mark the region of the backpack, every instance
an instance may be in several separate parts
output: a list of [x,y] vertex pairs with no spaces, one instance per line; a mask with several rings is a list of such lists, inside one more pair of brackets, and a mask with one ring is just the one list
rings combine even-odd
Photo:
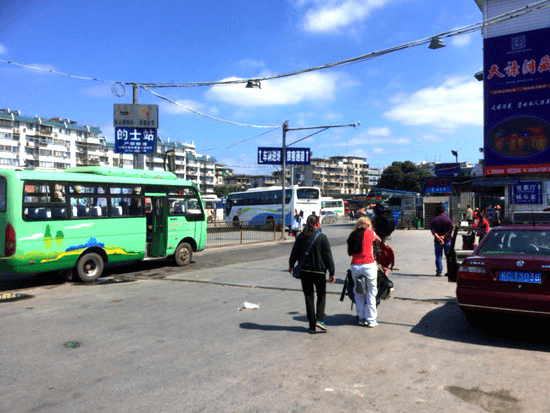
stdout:
[[374,220],[374,228],[376,233],[381,237],[387,237],[393,232],[395,228],[392,209],[387,208],[380,205],[377,209],[375,213],[376,213]]
[[376,249],[376,262],[383,267],[388,268],[393,271],[394,267],[395,261],[395,256],[393,248],[388,244],[380,242],[376,244],[377,248]]
[[359,229],[351,232],[347,240],[347,251],[349,256],[356,254],[360,254],[362,251],[362,245],[363,241],[364,229]]
[[[384,275],[384,271],[382,266],[378,265],[378,269],[377,280],[378,291],[376,299],[376,305],[378,306],[382,300],[389,299],[394,288],[394,284],[389,278]],[[353,304],[355,304],[355,300],[354,289],[355,287],[351,271],[352,270],[348,269],[346,275],[342,292],[340,297],[340,301],[344,301],[345,296],[348,296],[351,301],[351,306],[353,309]]]

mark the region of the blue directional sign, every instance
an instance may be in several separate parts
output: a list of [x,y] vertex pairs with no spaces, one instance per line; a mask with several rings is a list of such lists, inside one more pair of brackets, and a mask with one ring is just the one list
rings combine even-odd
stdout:
[[157,129],[149,128],[139,128],[119,127],[115,127],[115,153],[127,153],[138,154],[155,153],[155,146],[157,135]]
[[542,181],[523,181],[511,186],[511,191],[510,204],[542,204]]
[[[258,164],[263,165],[269,164],[274,165],[282,165],[282,148],[272,147],[258,147]],[[296,148],[292,147],[290,148],[286,148],[286,165],[310,165],[310,148]]]

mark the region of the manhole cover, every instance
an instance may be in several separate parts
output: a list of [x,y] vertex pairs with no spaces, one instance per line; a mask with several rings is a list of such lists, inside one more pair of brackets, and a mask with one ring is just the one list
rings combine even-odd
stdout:
[[26,299],[33,298],[33,296],[28,294],[16,293],[0,293],[0,303],[9,302]]

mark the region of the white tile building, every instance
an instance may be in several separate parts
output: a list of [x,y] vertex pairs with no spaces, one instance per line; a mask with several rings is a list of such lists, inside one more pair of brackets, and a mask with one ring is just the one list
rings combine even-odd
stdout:
[[[56,118],[43,119],[39,117],[22,116],[19,111],[0,109],[0,168],[35,168],[61,170],[71,167],[85,165],[99,165],[133,169],[133,154],[118,154],[114,152],[114,144],[106,141],[105,137],[101,136],[101,131],[97,126],[80,125],[68,119]],[[175,151],[175,172],[179,177],[195,182],[203,193],[212,193],[217,178],[216,165],[220,166],[212,156],[196,154],[195,144],[181,143],[162,143],[159,139],[156,153],[145,155],[145,169],[164,171],[165,155],[166,151]]]

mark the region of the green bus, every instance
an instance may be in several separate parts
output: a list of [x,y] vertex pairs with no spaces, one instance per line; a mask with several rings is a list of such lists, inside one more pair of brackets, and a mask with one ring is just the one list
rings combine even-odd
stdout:
[[74,276],[84,282],[96,281],[101,275],[105,265],[130,261],[172,257],[177,265],[182,266],[190,263],[193,252],[204,250],[206,243],[206,216],[198,189],[194,183],[178,178],[174,173],[93,166],[72,167],[60,172],[29,170],[0,170],[0,228],[4,236],[0,238],[0,271],[12,273],[35,273],[62,270],[72,270]]

